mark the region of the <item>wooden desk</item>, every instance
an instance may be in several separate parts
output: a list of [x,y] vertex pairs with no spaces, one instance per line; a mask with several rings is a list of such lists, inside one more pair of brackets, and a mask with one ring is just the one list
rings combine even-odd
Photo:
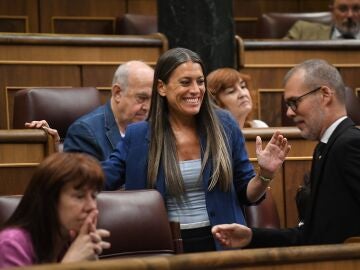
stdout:
[[282,83],[285,75],[288,70],[295,65],[307,59],[318,58],[324,59],[338,68],[344,80],[345,84],[353,89],[360,88],[360,40],[356,40],[344,41],[340,40],[336,41],[304,41],[264,40],[244,40],[245,56],[244,55],[245,68],[240,71],[252,75],[254,89],[257,90],[258,117],[267,123],[271,126],[282,126],[282,101],[283,87]]
[[[260,135],[265,145],[270,139],[275,130],[280,130],[288,139],[292,147],[288,157],[271,184],[271,190],[279,212],[281,225],[283,227],[292,227],[297,225],[297,210],[295,202],[295,194],[300,184],[302,184],[304,173],[309,171],[312,159],[312,155],[316,142],[304,140],[301,137],[298,129],[294,127],[281,127],[277,128],[271,128],[257,129],[249,128],[243,130],[246,141],[246,146],[250,159],[256,167],[255,140],[257,135]],[[52,138],[47,136],[45,132],[41,130],[28,130],[0,130],[0,195],[22,194],[26,186],[35,167],[48,155],[54,152]]]
[[61,264],[51,264],[20,268],[26,270],[43,270],[47,269],[62,270],[80,270],[85,269],[98,270],[111,270],[132,269],[136,270],[147,269],[184,269],[188,270],[215,269],[222,269],[263,270],[267,269],[272,270],[283,270],[287,269],[298,270],[336,270],[340,269],[353,270],[360,268],[360,243],[348,244],[294,247],[278,248],[266,248],[262,249],[209,252],[186,254],[171,256],[154,256],[108,260]]
[[298,223],[298,214],[295,200],[295,196],[299,186],[303,183],[304,172],[305,173],[310,171],[313,151],[317,142],[305,140],[300,135],[300,130],[295,127],[281,127],[277,128],[247,128],[243,129],[246,142],[246,146],[250,160],[254,163],[255,169],[257,166],[255,148],[256,135],[262,138],[264,147],[271,138],[274,132],[278,130],[286,137],[291,145],[291,150],[282,167],[278,172],[271,184],[271,190],[278,209],[281,225],[283,227],[295,227]]
[[0,129],[10,128],[9,123],[9,111],[12,106],[11,100],[16,91],[23,88],[44,86],[49,87],[53,86],[64,87],[92,86],[105,90],[103,95],[108,96],[108,90],[111,86],[113,75],[118,65],[130,60],[141,60],[153,66],[161,54],[168,49],[167,39],[162,34],[130,36],[69,35],[41,34],[1,34],[0,40]]
[[33,172],[38,164],[47,156],[55,152],[53,139],[45,131],[36,129],[29,129],[25,130],[0,130],[0,195],[24,194],[23,193],[30,179]]

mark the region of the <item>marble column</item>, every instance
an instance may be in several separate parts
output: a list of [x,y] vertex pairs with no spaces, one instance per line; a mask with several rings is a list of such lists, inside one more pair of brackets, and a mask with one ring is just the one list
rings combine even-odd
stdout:
[[232,0],[158,0],[158,29],[168,37],[170,48],[179,47],[184,47],[192,50],[198,53],[201,57],[205,65],[208,72],[221,67],[235,67],[234,58],[235,50],[234,27],[232,9]]

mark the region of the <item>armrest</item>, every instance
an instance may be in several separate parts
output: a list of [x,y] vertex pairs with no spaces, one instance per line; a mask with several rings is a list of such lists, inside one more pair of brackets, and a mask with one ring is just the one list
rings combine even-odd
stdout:
[[174,249],[176,254],[183,253],[183,245],[182,240],[180,226],[180,222],[170,221],[171,234],[172,234]]

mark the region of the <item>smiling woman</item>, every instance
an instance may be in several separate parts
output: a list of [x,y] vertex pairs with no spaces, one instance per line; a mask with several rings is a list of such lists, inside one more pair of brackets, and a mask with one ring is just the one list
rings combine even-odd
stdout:
[[272,178],[276,170],[280,167],[290,148],[285,137],[277,132],[263,151],[260,137],[256,143],[260,170],[257,175],[248,158],[242,134],[237,124],[229,113],[214,107],[207,90],[203,63],[197,54],[185,48],[177,48],[166,51],[156,63],[150,111],[147,121],[128,126],[123,143],[118,144],[110,158],[102,163],[106,178],[106,189],[116,189],[125,183],[125,189],[155,188],[160,192],[166,202],[169,220],[180,222],[181,235],[185,252],[194,252],[215,250],[221,247],[213,240],[210,227],[223,221],[245,223],[240,204],[250,204],[261,199],[269,183],[263,180]]
[[109,235],[108,231],[95,228],[98,213],[96,201],[96,193],[102,189],[104,177],[99,163],[93,158],[85,154],[73,153],[56,153],[45,159],[36,170],[27,188],[21,201],[13,214],[2,227],[0,233],[0,267],[25,266],[39,263],[58,262],[72,262],[96,259],[104,248],[109,248],[110,244],[101,239]]
[[203,71],[199,63],[189,61],[179,65],[167,83],[165,83],[159,79],[158,88],[159,96],[166,97],[168,101],[170,114],[174,116],[179,115],[180,111],[183,118],[187,114],[190,118],[198,113],[204,96],[205,88],[205,81]]

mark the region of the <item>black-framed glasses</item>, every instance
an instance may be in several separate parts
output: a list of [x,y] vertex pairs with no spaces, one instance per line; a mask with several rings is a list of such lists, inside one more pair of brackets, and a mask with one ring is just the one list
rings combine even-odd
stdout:
[[299,104],[302,99],[306,96],[316,92],[322,88],[322,86],[320,86],[298,97],[293,98],[289,98],[291,99],[285,101],[286,106],[291,108],[294,112],[296,111]]

